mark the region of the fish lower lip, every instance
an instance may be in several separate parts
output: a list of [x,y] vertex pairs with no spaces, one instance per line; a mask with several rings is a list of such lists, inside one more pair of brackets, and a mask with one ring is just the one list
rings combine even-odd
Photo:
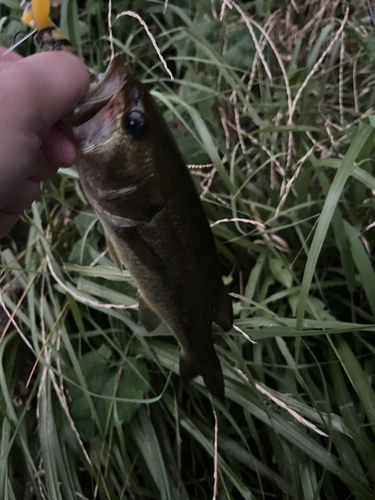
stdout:
[[78,105],[73,112],[72,117],[70,121],[72,126],[75,127],[81,126],[90,120],[110,101],[111,97],[95,103],[89,105]]

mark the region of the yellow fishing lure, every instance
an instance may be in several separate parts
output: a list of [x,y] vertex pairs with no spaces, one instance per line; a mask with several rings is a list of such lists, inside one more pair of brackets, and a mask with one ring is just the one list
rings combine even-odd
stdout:
[[21,2],[21,6],[24,10],[22,18],[22,22],[29,25],[30,27],[34,28],[39,32],[46,28],[54,26],[54,24],[49,16],[50,12],[50,0],[33,0],[29,1]]
[[57,27],[50,18],[50,0],[26,0],[21,3],[21,7],[23,8],[22,22],[27,25],[36,30],[35,40],[43,49],[53,51],[62,51],[75,52],[75,48],[71,44],[65,36]]

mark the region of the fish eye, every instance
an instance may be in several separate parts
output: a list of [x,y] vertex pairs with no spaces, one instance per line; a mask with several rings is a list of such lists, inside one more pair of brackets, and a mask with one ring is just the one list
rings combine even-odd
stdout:
[[137,110],[132,110],[125,116],[124,123],[124,127],[127,133],[131,138],[136,139],[140,139],[144,134],[146,130],[146,119],[145,115],[141,112]]

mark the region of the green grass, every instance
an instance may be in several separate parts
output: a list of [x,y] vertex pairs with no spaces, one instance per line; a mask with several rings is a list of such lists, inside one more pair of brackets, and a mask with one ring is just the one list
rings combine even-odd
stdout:
[[[224,369],[226,396],[222,402],[212,401],[201,379],[182,385],[178,376],[179,347],[164,326],[149,335],[137,322],[136,287],[129,273],[117,270],[106,251],[103,231],[83,196],[75,169],[63,170],[43,188],[42,195],[0,247],[0,496],[3,500],[143,499],[177,500],[280,499],[313,500],[374,499],[375,473],[375,351],[373,337],[375,332],[374,211],[374,86],[375,32],[363,2],[285,1],[258,0],[224,7],[218,0],[194,2],[186,0],[114,2],[112,19],[114,50],[125,53],[131,70],[150,87],[174,133],[188,164],[210,166],[191,170],[215,235],[223,276],[233,297],[235,327],[227,334],[214,326],[215,343]],[[103,70],[110,55],[106,3],[98,1],[76,2],[68,0],[61,10],[61,24],[95,74]],[[18,1],[0,0],[0,43],[9,46],[20,27]],[[172,83],[147,34],[136,18],[116,16],[129,8],[144,18],[175,78]],[[27,43],[20,50],[25,56],[33,47]]]

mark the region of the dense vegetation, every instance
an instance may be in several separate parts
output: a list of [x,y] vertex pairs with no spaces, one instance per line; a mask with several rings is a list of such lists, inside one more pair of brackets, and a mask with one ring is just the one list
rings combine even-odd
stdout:
[[[0,497],[6,500],[141,499],[183,500],[272,499],[375,499],[375,400],[374,389],[375,275],[373,267],[375,179],[373,175],[375,31],[364,2],[314,0],[236,2],[232,0],[112,1],[113,44],[116,52],[124,52],[131,70],[150,87],[173,131],[188,164],[201,167],[191,169],[215,236],[224,278],[232,294],[236,325],[228,335],[214,327],[215,341],[225,374],[226,396],[222,402],[211,400],[201,379],[182,385],[177,375],[179,348],[165,326],[148,335],[137,323],[136,287],[130,275],[115,268],[106,250],[103,232],[83,194],[74,168],[63,171],[43,187],[42,195],[0,247]],[[106,2],[66,0],[54,14],[94,74],[103,70],[111,54]],[[22,28],[18,0],[0,0],[0,44],[9,46]],[[171,81],[144,27],[132,16],[116,16],[129,9],[143,18],[175,78]],[[19,48],[23,56],[34,50],[31,40]]]

